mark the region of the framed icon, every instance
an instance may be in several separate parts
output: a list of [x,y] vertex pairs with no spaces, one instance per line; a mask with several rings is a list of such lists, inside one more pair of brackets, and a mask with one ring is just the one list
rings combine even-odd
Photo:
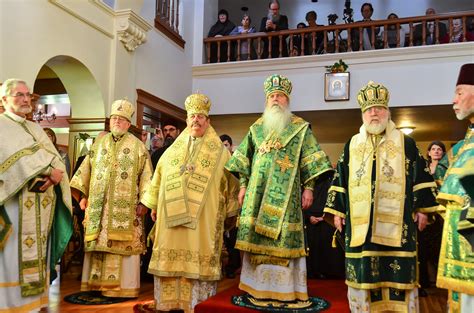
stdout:
[[325,101],[345,101],[349,100],[350,94],[350,72],[344,72],[342,73],[325,73]]

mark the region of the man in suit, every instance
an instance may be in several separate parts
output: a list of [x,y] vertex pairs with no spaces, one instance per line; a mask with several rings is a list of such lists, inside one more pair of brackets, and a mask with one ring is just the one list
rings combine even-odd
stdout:
[[[436,30],[438,29],[439,33],[438,35],[438,39],[444,37],[447,33],[447,29],[446,25],[442,22],[428,21],[426,24],[426,35],[424,44],[431,45],[437,43],[436,36]],[[421,24],[416,25],[414,29],[413,35],[414,39],[414,45],[416,46],[423,45],[423,23],[419,23]],[[435,9],[429,7],[426,11],[426,16],[432,15],[436,15]]]

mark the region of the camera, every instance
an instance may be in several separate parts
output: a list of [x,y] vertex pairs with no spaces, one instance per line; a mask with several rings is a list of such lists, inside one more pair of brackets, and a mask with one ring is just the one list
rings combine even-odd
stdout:
[[328,20],[328,25],[335,25],[336,23],[337,18],[338,20],[338,15],[336,14],[330,14],[327,16]]
[[354,22],[353,17],[353,10],[351,7],[351,2],[350,0],[346,0],[344,6],[343,17],[343,21],[344,19],[345,23],[352,23]]

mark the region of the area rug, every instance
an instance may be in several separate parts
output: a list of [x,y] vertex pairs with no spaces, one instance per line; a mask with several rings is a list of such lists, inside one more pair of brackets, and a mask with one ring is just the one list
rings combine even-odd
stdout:
[[65,301],[70,303],[84,305],[101,305],[118,303],[127,301],[132,298],[123,298],[107,297],[103,296],[100,292],[94,291],[85,291],[83,292],[75,293],[64,297]]
[[235,296],[232,297],[232,303],[235,305],[247,308],[258,310],[263,312],[282,313],[313,313],[318,312],[325,309],[329,307],[329,303],[323,299],[315,297],[311,297],[306,301],[300,301],[296,303],[284,303],[276,301],[263,301],[255,299],[246,293],[245,295]]
[[[330,305],[321,311],[323,313],[329,312],[346,313],[350,313],[347,297],[347,287],[344,282],[344,280],[322,280],[310,279],[308,282],[308,293],[310,297],[316,297],[325,300]],[[232,297],[244,295],[244,292],[238,289],[238,281],[236,284],[228,289],[221,292],[203,302],[199,303],[194,310],[195,313],[239,313],[262,312],[262,310],[257,310],[232,304]]]
[[140,303],[134,305],[133,310],[134,313],[142,313],[155,312],[155,305],[154,300],[150,300],[152,301],[148,301]]

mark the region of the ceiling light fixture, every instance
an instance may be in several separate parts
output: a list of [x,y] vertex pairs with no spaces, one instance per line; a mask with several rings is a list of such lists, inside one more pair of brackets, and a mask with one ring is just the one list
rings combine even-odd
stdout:
[[410,135],[414,131],[416,127],[408,126],[404,127],[399,127],[398,129],[402,132],[407,135]]

